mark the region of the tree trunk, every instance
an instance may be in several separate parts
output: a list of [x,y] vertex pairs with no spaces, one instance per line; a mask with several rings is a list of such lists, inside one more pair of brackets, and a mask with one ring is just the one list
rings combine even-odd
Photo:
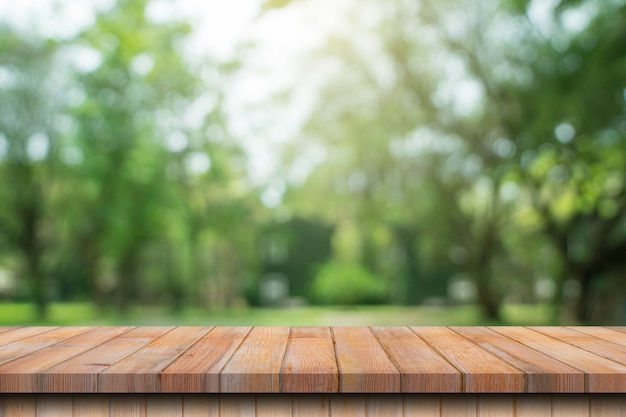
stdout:
[[48,283],[41,266],[42,252],[43,246],[39,240],[38,232],[41,215],[41,209],[38,202],[34,199],[32,195],[28,195],[21,209],[21,225],[20,248],[24,256],[25,262],[25,269],[27,277],[30,281],[31,291],[35,305],[37,320],[43,321],[47,318],[48,310]]
[[404,282],[403,289],[406,291],[403,302],[408,305],[416,305],[422,297],[419,295],[420,288],[418,280],[419,278],[419,261],[417,255],[417,251],[416,238],[417,234],[413,228],[402,226],[397,226],[395,232],[397,238],[404,251]]
[[136,289],[137,258],[135,252],[131,250],[129,253],[125,254],[117,268],[118,272],[117,295],[117,304],[119,313],[125,315],[128,311],[129,304],[133,297]]
[[476,284],[478,302],[482,309],[484,314],[487,319],[500,322],[502,321],[501,312],[501,308],[502,300],[499,294],[494,290],[492,280],[490,274],[485,267],[482,267],[477,269],[474,275],[474,281]]

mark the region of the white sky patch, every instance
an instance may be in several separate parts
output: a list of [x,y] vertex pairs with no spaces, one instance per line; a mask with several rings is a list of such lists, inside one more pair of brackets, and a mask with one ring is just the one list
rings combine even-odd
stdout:
[[554,130],[554,134],[558,141],[564,144],[571,142],[574,138],[576,133],[575,129],[570,123],[564,122],[556,126]]
[[154,66],[154,59],[146,54],[139,54],[132,59],[131,63],[131,67],[132,71],[139,75],[144,76],[150,72]]
[[45,159],[48,153],[49,147],[49,140],[48,136],[43,133],[36,133],[31,136],[28,140],[26,146],[26,152],[29,158],[33,161],[41,161]]
[[180,131],[174,131],[168,135],[165,139],[165,146],[168,151],[177,153],[182,151],[188,147],[189,141],[187,136],[184,132]]
[[7,67],[3,66],[0,65],[0,88],[8,88],[14,85],[16,81],[17,77],[14,71],[12,70]]
[[536,26],[542,34],[544,36],[550,36],[554,31],[556,29],[552,17],[552,13],[558,2],[558,0],[533,0],[530,4],[528,11],[529,18]]
[[261,200],[264,205],[270,208],[276,208],[281,204],[284,192],[285,192],[285,183],[280,180],[273,180],[264,190],[261,195]]
[[469,77],[462,61],[457,57],[449,55],[445,56],[441,56],[441,66],[445,74],[445,78],[440,84],[434,94],[433,100],[438,107],[443,108],[449,107],[454,113],[463,116],[468,116],[478,108],[483,103],[485,96],[484,87],[477,81]]
[[78,46],[71,47],[67,54],[75,69],[80,72],[87,73],[94,71],[102,64],[102,57],[99,51],[89,47],[76,45]]
[[0,20],[8,22],[17,29],[59,40],[69,39],[95,22],[95,10],[106,10],[114,5],[114,0],[22,0],[18,1],[0,1]]
[[6,137],[4,135],[0,134],[0,160],[4,159],[5,158],[8,151],[8,141]]
[[211,166],[211,160],[209,156],[205,153],[201,152],[192,152],[186,156],[184,162],[187,169],[191,174],[199,175],[203,174],[209,170]]

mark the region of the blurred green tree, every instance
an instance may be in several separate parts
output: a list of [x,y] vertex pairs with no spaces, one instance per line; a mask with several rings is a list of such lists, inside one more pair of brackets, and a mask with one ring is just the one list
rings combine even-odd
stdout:
[[58,64],[58,45],[53,42],[47,42],[22,35],[0,24],[0,250],[6,254],[12,254],[18,258],[19,265],[17,277],[25,277],[25,282],[17,283],[27,287],[35,304],[37,317],[42,318],[46,316],[50,293],[50,266],[46,259],[49,255],[54,236],[50,227],[51,221],[50,203],[55,190],[54,186],[57,179],[58,151],[58,124],[62,106],[54,90],[59,81]]

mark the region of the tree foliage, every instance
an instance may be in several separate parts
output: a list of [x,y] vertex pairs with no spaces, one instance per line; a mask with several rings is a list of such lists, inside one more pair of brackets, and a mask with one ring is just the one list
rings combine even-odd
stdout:
[[[102,309],[126,310],[136,303],[163,303],[178,311],[184,306],[219,307],[237,305],[245,294],[252,302],[262,274],[288,273],[297,295],[308,294],[311,302],[354,304],[358,302],[416,303],[446,296],[457,281],[470,282],[487,318],[499,320],[503,303],[544,301],[552,295],[556,321],[605,322],[618,319],[626,289],[622,281],[626,243],[626,4],[621,0],[531,1],[514,0],[413,2],[408,0],[345,2],[343,18],[301,67],[306,69],[281,99],[263,104],[276,111],[276,102],[292,105],[302,88],[310,93],[312,105],[296,137],[284,147],[279,172],[288,173],[304,166],[309,175],[279,178],[286,188],[281,203],[272,210],[262,204],[263,187],[249,177],[245,150],[231,129],[235,115],[227,105],[234,75],[248,70],[245,53],[226,63],[208,55],[191,56],[185,46],[193,27],[181,19],[150,19],[150,1],[119,0],[96,15],[93,24],[68,38],[46,38],[0,23],[0,269],[11,271],[18,285],[10,296],[34,301],[39,318],[45,317],[49,300],[89,299]],[[263,1],[258,19],[294,8],[305,8],[309,1]],[[274,234],[288,237],[283,260],[266,260]],[[314,275],[312,263],[323,265]]]

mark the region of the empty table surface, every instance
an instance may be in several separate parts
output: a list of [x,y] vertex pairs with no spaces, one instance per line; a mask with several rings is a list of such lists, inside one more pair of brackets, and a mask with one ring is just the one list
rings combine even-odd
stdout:
[[626,327],[272,327],[0,327],[0,393],[159,393],[505,393],[573,393],[626,392]]

